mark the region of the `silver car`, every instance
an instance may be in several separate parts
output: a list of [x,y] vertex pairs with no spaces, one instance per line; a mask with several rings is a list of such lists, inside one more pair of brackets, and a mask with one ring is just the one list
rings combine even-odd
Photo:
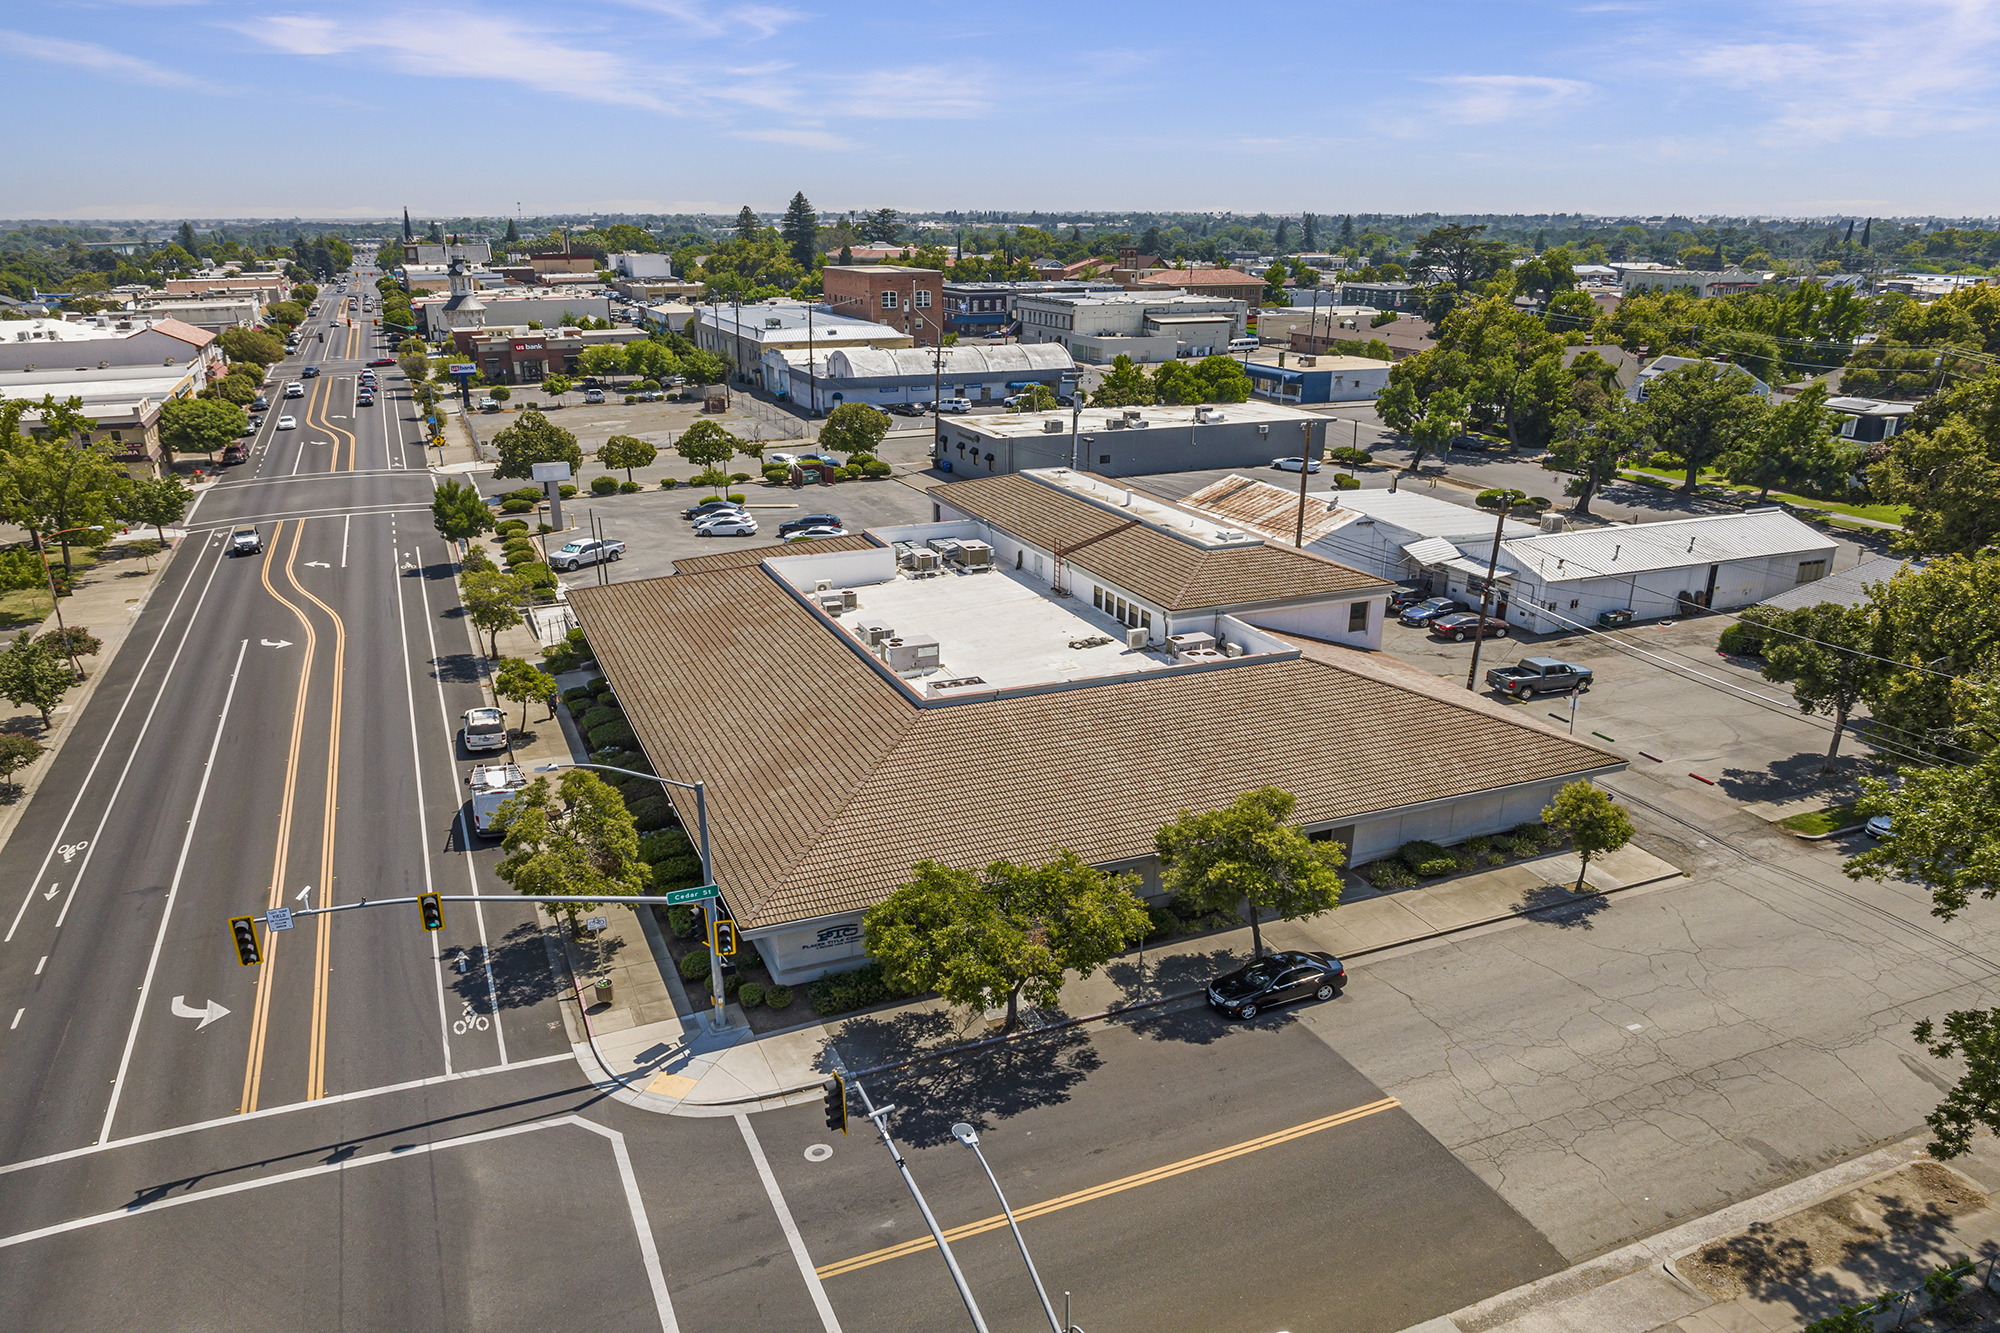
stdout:
[[496,707],[476,707],[465,712],[462,721],[464,745],[468,751],[506,749],[508,742],[504,713]]

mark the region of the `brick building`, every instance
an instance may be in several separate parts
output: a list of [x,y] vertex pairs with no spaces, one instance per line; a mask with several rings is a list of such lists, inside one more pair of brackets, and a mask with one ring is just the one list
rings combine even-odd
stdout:
[[918,345],[939,345],[945,316],[942,272],[883,264],[873,265],[826,266],[823,270],[825,303],[838,313],[887,325],[910,335]]

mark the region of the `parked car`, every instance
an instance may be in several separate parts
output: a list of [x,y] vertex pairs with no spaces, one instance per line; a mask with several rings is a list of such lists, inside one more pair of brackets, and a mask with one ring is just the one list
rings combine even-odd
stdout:
[[587,404],[601,404],[605,402],[605,394],[601,389],[591,388],[585,391],[584,400]]
[[1218,978],[1208,985],[1206,996],[1210,1006],[1232,1017],[1250,1019],[1262,1010],[1309,998],[1328,1000],[1341,994],[1346,984],[1345,964],[1331,953],[1292,951],[1272,954]]
[[296,429],[296,421],[292,416],[282,415],[277,419],[275,428],[280,431]]
[[777,536],[786,537],[794,532],[815,527],[840,527],[842,522],[836,514],[811,514],[789,520],[781,524],[777,530]]
[[757,535],[758,525],[747,513],[732,513],[719,513],[696,524],[695,535],[701,537]]
[[1309,474],[1316,474],[1322,466],[1318,460],[1309,461],[1300,457],[1288,457],[1271,460],[1271,469],[1298,473],[1302,468]]
[[961,398],[946,398],[938,401],[938,409],[945,413],[959,414],[971,412],[973,405],[969,399]]
[[663,390],[642,390],[635,395],[638,401],[647,402],[664,401],[666,396]]
[[1391,610],[1399,613],[1409,607],[1429,599],[1432,594],[1425,590],[1399,588],[1389,596],[1389,605]]
[[251,410],[257,412],[262,412],[268,410],[269,404],[268,398],[261,394],[256,396],[251,405]]
[[1399,617],[1400,624],[1413,627],[1424,627],[1440,616],[1467,609],[1462,603],[1449,597],[1432,597],[1406,608]]
[[298,381],[287,382],[285,389],[285,398],[297,398],[305,396],[305,389],[303,383]]
[[1486,673],[1485,680],[1488,685],[1515,697],[1523,697],[1590,688],[1594,674],[1591,668],[1547,657],[1528,657],[1511,667],[1496,667]]
[[498,412],[500,408],[498,401],[490,397],[482,397],[478,403],[478,410],[484,413]]
[[817,526],[780,534],[783,540],[790,542],[824,539],[844,536],[849,534],[844,527],[832,526]]
[[549,555],[548,562],[552,568],[572,571],[583,565],[619,560],[626,548],[624,542],[612,540],[578,539],[570,542]]
[[1491,616],[1482,617],[1477,611],[1453,613],[1438,617],[1429,626],[1434,635],[1457,642],[1462,642],[1473,636],[1501,638],[1507,637],[1508,628],[1505,622]]
[[722,500],[710,500],[699,504],[687,507],[683,512],[684,519],[700,520],[725,511],[739,514],[745,512],[740,504],[734,501]]
[[501,709],[493,707],[476,707],[465,712],[462,719],[462,733],[465,748],[469,751],[478,751],[507,748],[506,722],[506,715]]
[[241,443],[231,443],[223,449],[220,462],[225,465],[241,464],[247,460],[247,450]]
[[373,367],[381,367],[392,366],[396,364],[395,358],[386,356],[370,360],[367,365]]
[[765,466],[778,465],[789,467],[798,460],[798,455],[786,452],[779,451],[765,454],[762,459]]
[[1867,835],[1877,839],[1889,836],[1892,831],[1892,816],[1885,814],[1880,814],[1871,817],[1866,821],[1864,828]]
[[264,550],[260,530],[254,526],[240,526],[233,531],[229,543],[229,551],[231,555],[256,554]]
[[885,410],[894,415],[910,416],[912,417],[924,415],[928,410],[927,405],[916,403],[894,403],[888,405]]

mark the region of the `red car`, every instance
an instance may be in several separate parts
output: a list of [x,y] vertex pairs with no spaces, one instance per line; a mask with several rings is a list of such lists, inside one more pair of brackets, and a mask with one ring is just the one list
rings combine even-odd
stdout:
[[397,364],[393,357],[381,357],[368,362],[367,365],[373,367],[381,367],[392,366]]

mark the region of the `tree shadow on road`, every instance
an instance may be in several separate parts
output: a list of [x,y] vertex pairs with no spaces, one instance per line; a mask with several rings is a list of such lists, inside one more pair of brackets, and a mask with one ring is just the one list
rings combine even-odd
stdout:
[[1802,752],[1772,762],[1762,769],[1724,768],[1716,784],[1731,798],[1745,802],[1783,802],[1811,797],[1824,799],[1831,804],[1853,800],[1860,795],[1859,778],[1875,775],[1874,766],[1864,758],[1844,757],[1837,761],[1834,770],[1822,778],[1819,771],[1824,761],[1824,752]]
[[1518,913],[1534,913],[1533,920],[1550,923],[1564,929],[1579,928],[1586,930],[1593,929],[1591,918],[1610,907],[1610,901],[1600,893],[1577,894],[1566,885],[1542,884],[1523,894],[1512,910]]
[[[524,1008],[558,997],[568,988],[558,969],[551,966],[541,926],[533,920],[517,924],[491,945],[490,958],[495,1001],[500,1010]],[[486,962],[478,945],[466,949],[470,965],[465,973],[450,972],[452,991],[462,1000],[471,1004],[476,1012],[488,1011]]]
[[447,684],[474,684],[480,679],[475,656],[469,653],[444,654],[430,660],[435,677]]
[[1103,1064],[1089,1033],[1080,1027],[1054,1033],[1025,1037],[964,1055],[886,1074],[870,1081],[869,1091],[876,1104],[893,1103],[900,1107],[891,1130],[900,1141],[919,1147],[935,1146],[951,1141],[950,1125],[964,1120],[980,1130],[1024,1112],[1066,1102],[1080,1083]]

